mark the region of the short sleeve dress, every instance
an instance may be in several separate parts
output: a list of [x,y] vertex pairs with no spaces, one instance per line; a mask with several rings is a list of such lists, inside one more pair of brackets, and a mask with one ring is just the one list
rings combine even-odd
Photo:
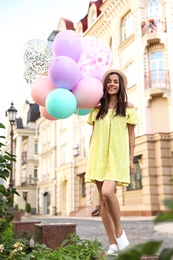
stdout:
[[94,129],[91,141],[86,172],[85,181],[90,182],[109,180],[113,180],[117,181],[117,185],[122,186],[126,186],[130,183],[129,164],[129,151],[128,128],[128,124],[139,124],[139,117],[135,109],[136,108],[126,108],[126,116],[114,116],[114,109],[108,109],[108,113],[106,115],[103,119],[96,120],[96,117],[99,110],[98,108],[93,109],[88,118],[88,124],[94,125]]

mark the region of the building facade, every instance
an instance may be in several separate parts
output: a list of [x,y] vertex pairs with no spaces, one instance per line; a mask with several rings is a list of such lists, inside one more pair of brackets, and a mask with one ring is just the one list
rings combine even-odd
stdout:
[[[13,146],[13,152],[16,157],[16,161],[13,165],[13,182],[20,196],[14,196],[14,200],[21,210],[25,211],[26,202],[30,203],[32,207],[32,213],[36,213],[37,206],[38,202],[38,198],[36,190],[38,178],[38,164],[39,160],[38,147],[38,135],[36,131],[36,121],[40,116],[39,105],[25,101],[23,105],[23,117],[17,118],[14,125]],[[7,130],[7,137],[6,150],[10,151],[11,142],[10,137],[10,124]]]
[[[141,119],[141,124],[136,127],[136,143],[134,160],[135,171],[131,178],[130,186],[117,189],[122,215],[155,215],[159,211],[164,211],[163,200],[172,196],[173,190],[173,185],[170,180],[173,176],[173,80],[173,50],[172,46],[173,40],[173,2],[169,0],[100,0],[90,3],[87,15],[74,26],[70,21],[61,18],[55,34],[64,29],[74,30],[80,37],[93,36],[107,43],[112,50],[112,62],[110,67],[120,69],[126,73],[128,80],[127,92],[129,102],[133,103]],[[39,148],[37,162],[31,161],[31,176],[34,176],[34,167],[38,167],[38,179],[35,189],[35,201],[32,208],[36,207],[36,212],[40,214],[69,215],[73,214],[86,216],[91,214],[99,203],[97,191],[94,185],[85,183],[85,175],[89,140],[91,133],[91,128],[87,123],[87,116],[80,116],[75,114],[69,118],[62,120],[47,120],[42,117],[38,118],[35,123],[38,133],[33,135],[28,134],[27,140],[32,139],[32,143],[38,140]],[[24,145],[21,140],[16,147],[16,154],[20,157],[19,151],[24,151]],[[19,176],[15,175],[17,188],[21,181]],[[20,166],[16,164],[16,171],[19,171]],[[26,169],[27,175],[29,170]]]

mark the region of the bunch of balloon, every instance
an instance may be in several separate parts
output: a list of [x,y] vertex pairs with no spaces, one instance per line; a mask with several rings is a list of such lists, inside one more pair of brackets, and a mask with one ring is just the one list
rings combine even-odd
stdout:
[[72,114],[87,115],[94,107],[98,105],[103,94],[103,86],[100,80],[102,75],[109,66],[111,62],[112,56],[111,50],[107,44],[100,41],[96,38],[90,36],[80,39],[78,35],[73,30],[63,30],[57,34],[53,42],[53,53],[54,59],[52,59],[48,67],[48,76],[39,78],[35,80],[31,87],[31,95],[34,101],[40,105],[41,115],[50,120],[63,119],[70,117]]

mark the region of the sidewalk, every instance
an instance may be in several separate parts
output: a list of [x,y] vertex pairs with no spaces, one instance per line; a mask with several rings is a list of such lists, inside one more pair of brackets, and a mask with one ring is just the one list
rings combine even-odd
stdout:
[[167,223],[158,224],[155,226],[155,230],[160,232],[164,232],[168,233],[173,234],[173,222],[171,222]]
[[[41,220],[50,219],[73,219],[84,220],[99,221],[101,222],[102,220],[100,216],[94,217],[83,217],[69,216],[71,217],[65,216],[59,216],[41,215],[33,215],[32,214],[31,219],[34,219],[32,218]],[[154,229],[159,232],[163,232],[173,234],[173,221],[171,222],[163,222],[158,224],[154,224]],[[142,216],[131,216],[129,217],[121,217],[122,222],[125,221],[137,221],[135,222],[142,221],[151,221],[154,223],[155,216],[146,216],[148,217]],[[23,217],[21,218],[27,220],[25,219],[27,218]]]

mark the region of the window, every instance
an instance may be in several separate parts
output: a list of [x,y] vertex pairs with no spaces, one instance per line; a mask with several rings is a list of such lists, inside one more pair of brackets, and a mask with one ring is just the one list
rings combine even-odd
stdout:
[[85,175],[83,175],[82,178],[82,196],[83,198],[86,197],[86,192],[85,179]]
[[123,18],[122,23],[122,41],[125,41],[128,37],[134,33],[133,18],[132,13],[130,12]]
[[61,163],[63,164],[69,162],[70,158],[69,159],[68,146],[67,144],[63,144],[61,147]]
[[85,177],[85,173],[80,173],[76,175],[80,178],[79,181],[79,186],[80,196],[83,198],[87,197],[86,196],[86,190]]
[[92,10],[91,17],[91,21],[90,19],[91,25],[95,22],[96,18],[96,11],[94,10]]
[[148,9],[148,16],[149,18],[154,17],[154,18],[157,17],[161,16],[161,7],[158,1],[156,0],[152,0],[149,2]]
[[38,154],[38,141],[35,141],[34,148],[34,153],[37,154]]
[[27,169],[23,169],[22,171],[21,182],[21,186],[26,186],[27,184],[26,170]]
[[78,25],[76,29],[76,33],[77,33],[79,37],[82,37],[83,32],[82,27],[81,25]]
[[38,167],[34,167],[34,179],[37,180],[38,176]]
[[152,83],[160,81],[163,81],[164,79],[164,67],[163,56],[163,52],[161,51],[156,52],[150,53],[150,61],[151,75]]
[[134,60],[133,62],[129,63],[130,64],[126,67],[125,72],[126,75],[128,80],[128,87],[130,87],[136,84],[136,68]]
[[134,190],[138,190],[142,189],[142,181],[141,170],[139,162],[139,159],[143,156],[141,155],[134,157],[134,172],[135,173],[131,174],[130,179],[130,183],[127,188],[127,191]]

